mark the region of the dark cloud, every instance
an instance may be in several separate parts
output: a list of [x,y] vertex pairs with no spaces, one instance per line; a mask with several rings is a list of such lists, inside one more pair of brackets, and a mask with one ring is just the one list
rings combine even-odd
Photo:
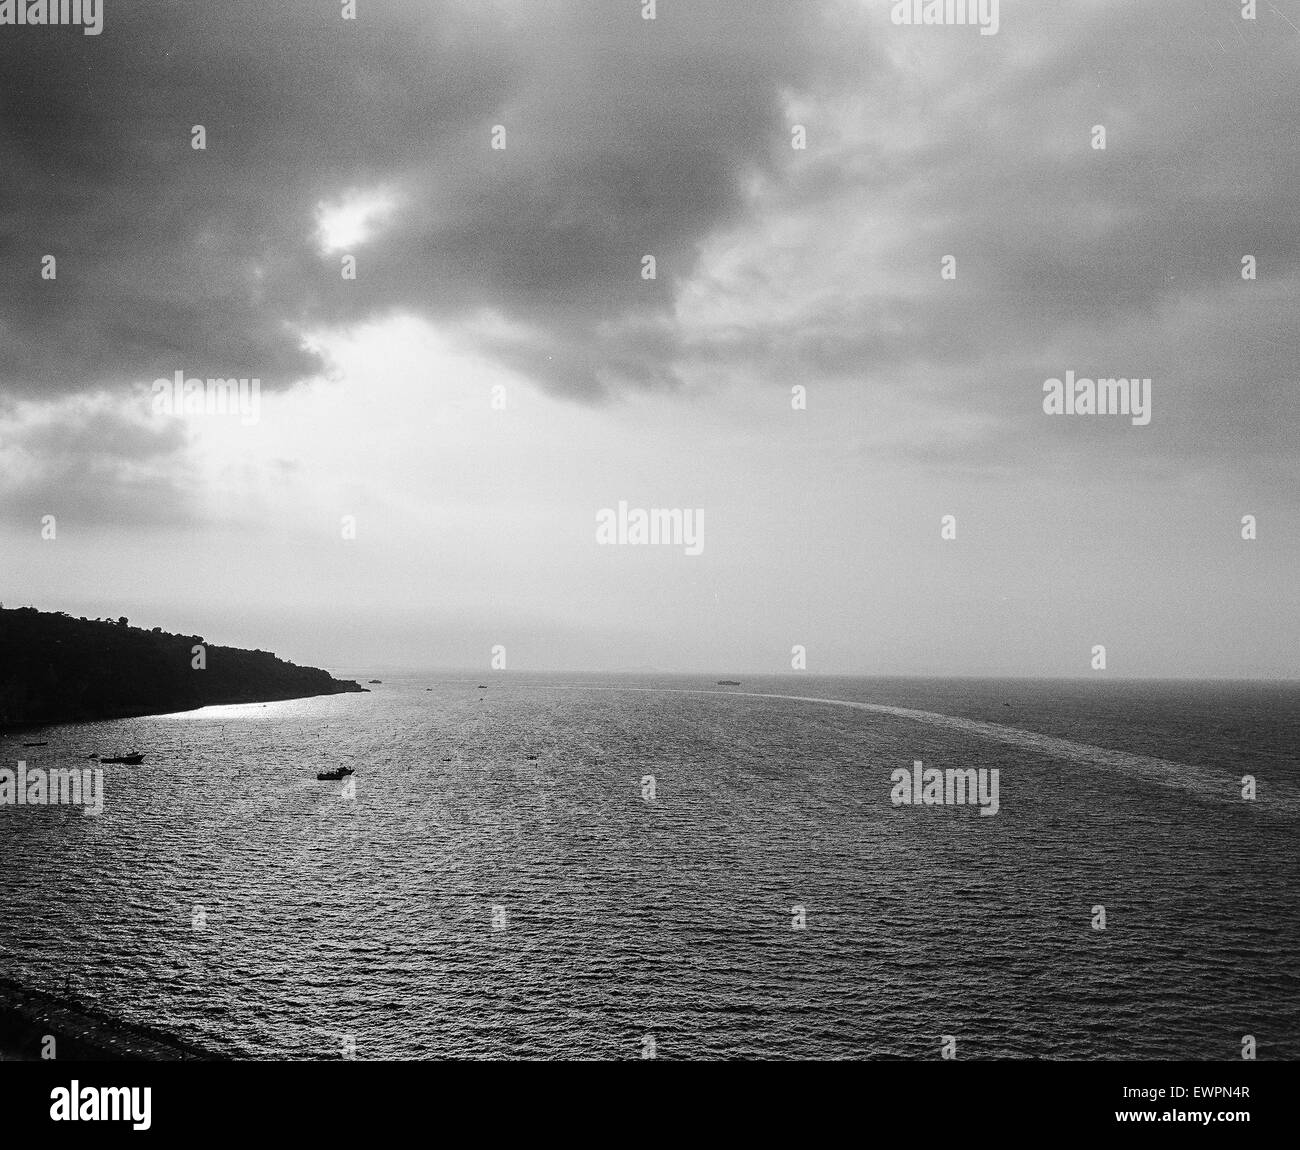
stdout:
[[[752,327],[701,333],[691,355],[763,382],[856,381],[861,412],[873,411],[875,391],[925,399],[955,430],[981,426],[979,435],[952,434],[946,451],[921,435],[911,453],[925,462],[986,460],[990,469],[1024,465],[1044,450],[1089,457],[1201,460],[1234,456],[1239,467],[1294,465],[1294,361],[1300,348],[1291,319],[1300,290],[1300,188],[1295,179],[1300,140],[1288,109],[1300,105],[1300,75],[1293,62],[1299,35],[1281,13],[1261,5],[1258,22],[1242,21],[1238,8],[1167,3],[1097,5],[1062,13],[1048,6],[1005,4],[1000,35],[978,43],[955,29],[872,29],[895,50],[887,68],[862,76],[857,122],[841,113],[832,144],[786,172],[775,210],[800,220],[803,255],[789,263],[806,305],[756,313]],[[1070,369],[1090,374],[1153,377],[1157,423],[1137,439],[1119,440],[1104,429],[1042,419],[1041,381]],[[778,289],[786,252],[766,245],[736,274],[732,292],[763,298]],[[1249,253],[1258,259],[1259,280],[1242,281],[1240,260]],[[940,279],[940,259],[949,253],[957,259],[957,280]],[[1094,123],[1107,128],[1106,150],[1090,147]]]
[[193,521],[194,509],[185,483],[188,430],[180,420],[154,421],[146,419],[147,407],[142,401],[135,410],[125,408],[109,393],[66,398],[53,405],[10,405],[0,424],[0,484],[4,491],[2,523],[19,531],[38,532],[42,516],[53,515],[60,527],[178,526]]
[[[639,3],[581,0],[532,5],[448,0],[365,0],[356,23],[340,20],[337,3],[143,1],[109,5],[104,35],[88,38],[63,29],[8,29],[0,41],[0,261],[0,386],[7,394],[51,397],[173,375],[257,376],[274,389],[323,366],[301,343],[302,330],[409,312],[448,326],[554,393],[592,401],[620,388],[667,389],[724,372],[755,384],[845,380],[918,398],[982,431],[955,441],[1005,466],[1063,431],[1037,417],[1036,388],[1065,369],[1155,376],[1158,431],[1144,435],[1143,452],[1189,457],[1248,444],[1266,459],[1281,458],[1297,339],[1288,316],[1298,279],[1295,29],[1272,7],[1243,22],[1236,8],[1160,0],[1070,8],[1005,3],[999,35],[889,25],[885,5],[855,0],[660,3],[658,21],[642,21]],[[355,247],[359,279],[346,283],[314,235],[317,205],[374,187],[391,191],[396,207],[372,240]],[[734,300],[726,323],[695,323],[681,296],[710,240],[731,231],[740,239],[727,282],[703,288]],[[783,246],[763,234],[766,220],[802,219],[808,228]],[[809,151],[790,150],[788,100],[810,127]],[[1237,272],[1243,253],[1259,257],[1260,281],[1245,285]],[[938,258],[952,252],[960,264],[956,284],[938,279]],[[43,253],[59,256],[59,280],[39,280]],[[1107,151],[1087,146],[1093,123],[1107,125]],[[208,128],[208,151],[189,149],[193,123]],[[658,280],[640,278],[642,255],[656,256]],[[488,147],[496,123],[507,127],[507,150]]]
[[[661,5],[658,21],[642,21],[639,6],[596,0],[517,7],[446,0],[365,0],[356,22],[344,21],[333,2],[138,0],[108,7],[101,37],[58,28],[7,29],[0,41],[0,141],[6,161],[1,197],[0,384],[12,392],[48,395],[169,375],[257,375],[268,388],[294,381],[322,366],[300,343],[304,327],[356,322],[397,311],[448,320],[490,307],[536,339],[500,348],[505,357],[557,391],[591,397],[620,382],[649,387],[672,383],[670,348],[642,334],[670,307],[672,282],[690,271],[697,242],[739,211],[741,182],[785,143],[781,94],[824,75],[840,51],[809,3],[774,0]],[[349,191],[381,185],[395,189],[400,201],[389,229],[358,250],[358,281],[343,282],[337,256],[321,256],[314,233],[316,207]],[[60,260],[57,282],[41,282],[38,261],[47,252]],[[649,284],[638,273],[642,254],[656,254],[661,279]],[[491,127],[500,122],[508,132],[505,152],[489,148]],[[189,147],[194,123],[207,128],[207,151]],[[610,337],[620,328],[634,334],[625,344]]]

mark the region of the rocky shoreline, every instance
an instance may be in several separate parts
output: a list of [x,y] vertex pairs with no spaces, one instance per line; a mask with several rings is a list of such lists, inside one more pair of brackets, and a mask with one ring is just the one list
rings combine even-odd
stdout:
[[54,1039],[53,1056],[60,1061],[226,1061],[225,1057],[151,1028],[125,1022],[71,997],[62,997],[26,988],[7,979],[0,979],[0,1060],[39,1061],[47,1054],[49,1036]]

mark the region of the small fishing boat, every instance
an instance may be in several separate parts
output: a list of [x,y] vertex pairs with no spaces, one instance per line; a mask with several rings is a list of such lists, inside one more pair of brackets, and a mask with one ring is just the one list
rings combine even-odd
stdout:
[[30,748],[47,746],[49,742],[25,742],[21,745],[25,748]]
[[117,757],[100,757],[99,762],[107,764],[139,765],[144,759],[144,754],[140,753]]
[[716,685],[731,686],[741,686],[740,682],[729,680],[719,680]]
[[318,772],[317,777],[318,781],[336,781],[355,773],[352,768],[341,767],[334,770],[322,772]]

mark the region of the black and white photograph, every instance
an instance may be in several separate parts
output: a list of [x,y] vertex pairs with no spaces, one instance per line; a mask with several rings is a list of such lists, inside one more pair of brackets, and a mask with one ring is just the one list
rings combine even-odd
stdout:
[[[630,1100],[730,1096],[759,1130],[828,1092],[920,1139],[973,1112],[987,1134],[1260,1137],[1300,1034],[1300,0],[0,0],[0,1138],[284,1134],[340,1139],[330,1100],[394,1092],[358,1129],[387,1139],[430,1104],[543,1114],[563,1090]],[[605,1141],[619,1126],[569,1100]]]

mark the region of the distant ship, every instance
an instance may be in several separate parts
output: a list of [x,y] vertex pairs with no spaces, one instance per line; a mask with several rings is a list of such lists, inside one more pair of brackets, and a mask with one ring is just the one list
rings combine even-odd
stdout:
[[730,680],[719,680],[716,685],[733,686],[738,686],[742,685],[739,682]]
[[382,681],[377,679],[374,679],[367,681],[371,684],[378,684],[382,685]]
[[354,773],[353,769],[345,767],[341,767],[334,770],[318,773],[316,778],[320,781],[329,781],[341,779]]
[[120,757],[100,758],[100,762],[108,764],[115,764],[138,765],[143,762],[144,754],[132,754]]

